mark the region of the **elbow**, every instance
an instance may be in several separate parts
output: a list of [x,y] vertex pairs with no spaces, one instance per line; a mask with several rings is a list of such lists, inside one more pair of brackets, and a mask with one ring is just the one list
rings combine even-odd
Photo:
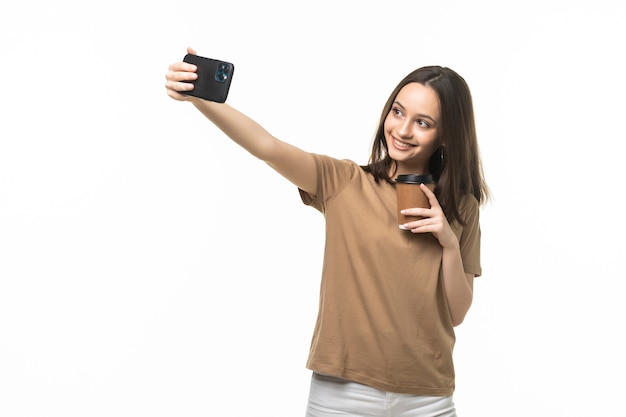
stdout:
[[471,299],[470,301],[465,308],[461,309],[454,314],[451,314],[451,320],[453,327],[456,327],[463,323],[471,305]]
[[456,327],[462,324],[465,318],[465,316],[458,318],[452,320],[452,326],[455,327]]
[[466,285],[460,285],[452,286],[449,291],[446,292],[447,298],[448,309],[452,325],[455,327],[459,325],[464,321],[465,317],[471,306],[473,301],[473,275],[466,273]]

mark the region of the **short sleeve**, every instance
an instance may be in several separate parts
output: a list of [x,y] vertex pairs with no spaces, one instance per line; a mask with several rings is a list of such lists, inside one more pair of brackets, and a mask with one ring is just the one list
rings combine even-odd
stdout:
[[309,205],[324,213],[327,203],[335,196],[354,178],[356,170],[360,169],[356,163],[352,161],[344,159],[336,159],[328,156],[316,154],[312,154],[315,161],[317,172],[317,189],[315,194],[309,193],[299,189],[300,196],[305,205]]
[[473,195],[468,195],[464,202],[462,213],[466,222],[465,226],[457,225],[456,233],[460,244],[460,250],[465,272],[479,276],[482,274],[482,270],[480,258],[481,231],[480,226],[480,216],[479,203]]

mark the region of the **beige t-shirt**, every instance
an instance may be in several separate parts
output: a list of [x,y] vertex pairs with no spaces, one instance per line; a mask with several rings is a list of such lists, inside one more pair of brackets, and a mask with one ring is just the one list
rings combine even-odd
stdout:
[[[313,195],[300,191],[303,202],[321,211],[325,215],[326,237],[318,314],[306,367],[313,371],[354,381],[386,391],[421,395],[445,396],[453,394],[455,377],[452,355],[455,337],[440,276],[442,248],[432,234],[415,234],[398,228],[395,186],[384,181],[377,183],[354,162],[315,154],[318,176],[318,191]],[[468,196],[463,212],[469,223],[463,228],[455,222],[452,226],[459,240],[465,272],[481,275],[479,205],[474,196]]]

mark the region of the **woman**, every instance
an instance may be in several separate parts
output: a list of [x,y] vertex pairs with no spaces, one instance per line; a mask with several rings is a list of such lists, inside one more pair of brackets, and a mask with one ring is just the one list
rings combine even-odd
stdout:
[[[171,65],[166,75],[167,94],[174,99],[190,102],[235,142],[266,163],[298,187],[302,200],[324,214],[326,223],[326,239],[318,316],[306,366],[313,371],[307,417],[346,416],[456,416],[452,399],[455,378],[452,353],[455,340],[454,327],[462,322],[472,302],[474,277],[481,275],[479,207],[488,197],[479,157],[470,90],[463,78],[448,68],[426,67],[415,70],[402,80],[393,91],[383,109],[368,165],[360,166],[353,162],[308,152],[277,139],[257,123],[227,104],[207,101],[185,94],[193,89],[196,66],[178,61]],[[408,208],[403,214],[423,217],[397,226],[395,178],[402,174],[431,174],[437,182],[433,192],[422,183],[421,188],[430,202],[430,208]]]

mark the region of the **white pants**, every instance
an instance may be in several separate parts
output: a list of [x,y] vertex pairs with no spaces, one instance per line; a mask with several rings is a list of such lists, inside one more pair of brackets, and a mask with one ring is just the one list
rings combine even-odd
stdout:
[[307,409],[306,417],[336,417],[340,416],[347,417],[456,417],[456,411],[451,397],[419,396],[381,391],[371,387],[343,379],[313,373]]

